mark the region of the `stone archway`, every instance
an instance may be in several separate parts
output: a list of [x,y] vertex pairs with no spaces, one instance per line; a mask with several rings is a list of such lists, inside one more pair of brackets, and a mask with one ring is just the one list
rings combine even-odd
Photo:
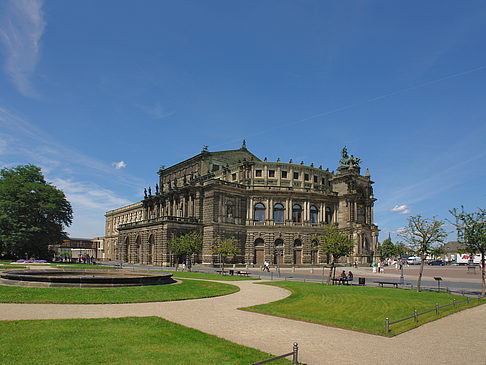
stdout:
[[295,265],[299,265],[302,264],[302,242],[300,239],[296,239],[294,242],[293,253],[293,262],[291,262]]
[[254,264],[259,265],[263,265],[264,261],[264,240],[261,238],[257,238],[254,243]]

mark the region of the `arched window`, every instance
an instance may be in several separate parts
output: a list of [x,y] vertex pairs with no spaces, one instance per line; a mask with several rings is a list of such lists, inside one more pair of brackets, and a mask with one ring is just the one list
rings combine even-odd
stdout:
[[300,205],[296,204],[292,206],[292,221],[295,222],[302,222],[302,209]]
[[312,205],[310,208],[310,223],[317,223],[318,219],[318,211],[317,207],[316,207]]
[[325,222],[328,224],[332,222],[333,211],[332,210],[330,207],[326,207],[325,214]]
[[254,220],[260,222],[264,222],[265,218],[265,206],[261,203],[256,203],[254,207]]
[[263,247],[264,245],[264,240],[261,238],[257,238],[254,243],[254,246],[257,247]]
[[302,243],[301,240],[297,239],[295,240],[294,241],[294,247],[302,247]]
[[283,223],[284,221],[284,214],[285,210],[283,205],[279,203],[274,205],[274,222],[279,223]]

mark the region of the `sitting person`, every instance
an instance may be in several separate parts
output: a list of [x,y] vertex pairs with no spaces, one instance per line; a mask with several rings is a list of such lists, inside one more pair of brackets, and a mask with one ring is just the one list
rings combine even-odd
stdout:
[[340,276],[339,281],[339,283],[344,285],[344,284],[348,279],[346,275],[346,271],[345,273],[344,269]]
[[350,271],[349,270],[348,277],[348,281],[353,281],[353,273]]

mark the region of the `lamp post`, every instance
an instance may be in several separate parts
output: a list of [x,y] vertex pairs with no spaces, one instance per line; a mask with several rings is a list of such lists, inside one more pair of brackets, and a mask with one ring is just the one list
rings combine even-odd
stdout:
[[400,279],[400,283],[403,284],[404,282],[404,276],[403,269],[404,265],[402,257],[400,257],[401,274]]
[[277,249],[276,247],[277,259],[277,276],[279,279],[281,275],[280,272],[280,259],[282,256],[283,251],[282,247],[278,247]]

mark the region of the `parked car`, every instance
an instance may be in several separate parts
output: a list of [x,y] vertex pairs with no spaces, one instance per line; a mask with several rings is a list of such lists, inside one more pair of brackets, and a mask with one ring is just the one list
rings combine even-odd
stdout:
[[417,256],[410,256],[409,258],[408,256],[407,263],[409,265],[419,265],[421,262],[421,258]]
[[443,260],[438,259],[438,260],[429,261],[428,264],[428,265],[439,266],[444,266],[444,264],[445,264]]

